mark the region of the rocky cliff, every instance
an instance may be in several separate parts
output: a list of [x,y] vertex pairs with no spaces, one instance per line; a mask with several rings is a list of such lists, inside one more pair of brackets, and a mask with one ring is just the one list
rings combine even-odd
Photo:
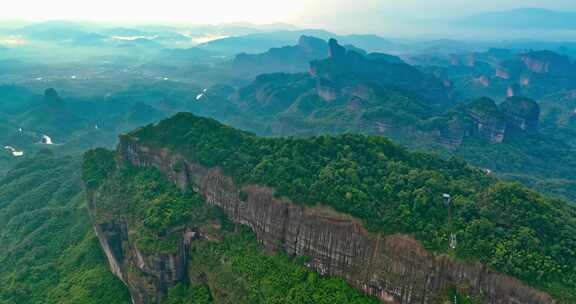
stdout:
[[437,58],[438,63],[432,63],[426,58],[413,60],[412,64],[429,66],[433,64],[441,66],[436,72],[441,74],[441,78],[449,81],[454,84],[452,88],[455,95],[467,98],[481,96],[488,96],[492,98],[498,98],[516,96],[528,96],[539,99],[551,94],[572,89],[575,85],[576,64],[567,56],[547,50],[519,52],[512,49],[491,49],[484,52],[464,52]]
[[534,133],[538,131],[540,115],[540,106],[532,100],[520,97],[512,97],[503,102],[500,106],[501,109],[507,118],[509,128],[509,132],[525,132]]
[[452,146],[460,146],[465,137],[474,137],[490,144],[498,144],[514,137],[533,134],[538,132],[540,116],[540,107],[536,102],[530,99],[521,97],[510,97],[499,105],[489,98],[481,98],[470,102],[462,106],[458,109],[445,115],[449,122],[443,125],[439,129],[440,135],[440,141]]
[[[189,161],[180,155],[166,149],[152,148],[141,145],[136,137],[123,136],[119,149],[120,161],[139,167],[156,167],[183,190],[192,190],[201,194],[209,204],[218,205],[233,222],[250,226],[264,247],[270,251],[282,250],[291,255],[311,257],[307,266],[322,274],[343,277],[353,286],[379,298],[384,303],[433,303],[434,299],[448,288],[457,288],[463,292],[481,297],[485,303],[556,303],[549,295],[533,289],[510,277],[499,274],[478,263],[465,263],[454,260],[447,256],[439,256],[429,253],[412,237],[405,235],[378,235],[369,233],[358,220],[323,207],[306,207],[294,204],[288,200],[275,197],[273,189],[255,185],[240,187],[230,177],[226,176],[217,168],[207,168]],[[187,243],[198,235],[191,231],[178,231],[183,242],[177,255],[144,256],[127,241],[130,237],[122,221],[112,221],[96,225],[96,231],[109,259],[113,271],[130,287],[135,303],[157,303],[166,287],[184,279],[182,272],[185,268]],[[130,274],[135,268],[149,278],[149,284],[144,284],[141,280],[133,281]],[[91,198],[91,210],[96,209],[99,199],[97,194]]]
[[558,75],[567,75],[574,74],[573,65],[569,57],[558,54],[551,51],[536,51],[534,52],[529,52],[521,55],[521,61],[525,64],[526,69],[534,73],[541,74],[546,74],[548,73]]
[[88,204],[95,230],[101,246],[106,255],[112,273],[125,283],[130,292],[133,303],[161,303],[165,296],[168,289],[187,279],[187,267],[188,251],[191,241],[201,236],[198,231],[185,228],[170,231],[170,235],[177,236],[179,244],[176,253],[166,253],[162,252],[152,253],[142,251],[134,242],[134,231],[125,217],[119,216],[103,221],[95,220],[99,217],[97,205],[103,195],[96,190],[88,194]]
[[[232,70],[240,75],[245,75],[251,78],[264,73],[296,73],[306,71],[311,61],[324,59],[329,57],[330,48],[328,43],[322,39],[304,35],[300,37],[297,45],[290,46],[286,46],[279,48],[273,48],[264,53],[258,54],[250,54],[242,53],[238,55],[229,63]],[[342,46],[344,53],[348,49],[363,54],[367,52],[351,45]]]
[[[393,88],[411,92],[428,105],[444,107],[452,103],[452,98],[450,90],[442,81],[433,75],[425,73],[414,67],[403,62],[399,57],[383,54],[372,54],[368,55],[362,54],[355,50],[350,50],[338,44],[337,40],[331,39],[329,43],[330,57],[323,60],[317,60],[310,63],[310,74],[318,83],[318,95],[328,97],[327,101],[333,101],[334,94],[326,94],[327,91],[337,92],[336,97],[347,97],[346,92],[352,87],[362,84],[369,84],[382,88]],[[330,83],[329,88],[325,83]]]
[[490,99],[486,98],[482,98],[470,104],[466,111],[469,116],[474,122],[474,128],[472,132],[477,134],[477,136],[493,144],[496,143],[501,143],[505,138],[507,125],[506,118],[499,110],[496,104]]

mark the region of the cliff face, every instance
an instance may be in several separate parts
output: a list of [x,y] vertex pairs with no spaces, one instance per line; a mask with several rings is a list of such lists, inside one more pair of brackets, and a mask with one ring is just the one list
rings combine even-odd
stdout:
[[188,229],[173,231],[169,234],[178,236],[180,243],[176,253],[146,253],[137,248],[133,238],[129,223],[125,218],[120,217],[112,219],[103,223],[93,220],[98,216],[97,205],[101,194],[97,191],[90,193],[88,201],[91,217],[94,223],[94,228],[102,248],[107,257],[111,271],[129,288],[133,303],[144,304],[161,303],[168,289],[187,279],[187,267],[188,251],[191,241],[199,237],[199,232]]
[[572,64],[569,58],[553,52],[549,51],[537,51],[524,54],[521,56],[521,60],[524,64],[527,69],[533,73],[544,74],[548,73],[566,75],[573,73]]
[[392,87],[411,92],[419,97],[426,105],[444,107],[453,103],[450,89],[439,79],[433,75],[422,72],[416,68],[405,63],[398,57],[382,54],[365,55],[353,50],[348,50],[332,38],[329,42],[330,57],[323,60],[318,60],[310,62],[310,74],[318,83],[318,94],[328,101],[332,100],[333,94],[326,95],[326,83],[332,83],[330,89],[336,91],[340,95],[344,95],[349,88],[359,85],[371,84],[383,88],[388,88]]
[[411,63],[422,66],[441,66],[435,71],[442,74],[441,78],[451,81],[454,85],[452,89],[455,95],[464,98],[472,98],[480,96],[488,96],[496,98],[519,96],[529,96],[533,98],[540,99],[557,92],[569,90],[575,87],[576,64],[567,56],[548,50],[520,52],[510,49],[492,49],[482,52],[465,52],[449,55],[445,57],[417,58]]
[[450,122],[440,130],[440,135],[444,142],[451,146],[459,146],[465,137],[472,136],[491,144],[498,144],[503,142],[508,139],[525,134],[533,134],[538,132],[540,116],[540,107],[535,101],[521,97],[510,97],[499,105],[489,98],[481,98],[463,106]]
[[[122,161],[140,167],[156,167],[183,190],[191,189],[201,194],[208,203],[219,206],[232,221],[251,227],[264,247],[270,251],[285,250],[288,254],[310,257],[308,267],[322,274],[345,278],[351,285],[367,293],[378,297],[384,303],[432,303],[436,297],[450,287],[455,287],[470,294],[482,296],[485,303],[556,303],[546,294],[533,289],[510,277],[493,272],[482,265],[457,262],[446,256],[436,256],[429,253],[412,237],[404,235],[375,235],[366,231],[358,220],[323,207],[305,207],[294,204],[288,200],[275,198],[272,189],[255,185],[239,188],[232,179],[224,175],[217,168],[205,168],[165,149],[152,149],[139,144],[136,138],[123,137],[119,149]],[[113,271],[130,287],[135,303],[155,303],[165,288],[184,278],[180,275],[185,269],[186,246],[195,234],[189,232],[183,234],[181,250],[177,256],[141,257],[137,249],[129,246],[126,229],[121,222],[95,226],[96,230],[109,259]],[[138,280],[134,281],[127,269],[135,267],[146,274],[152,284],[147,285]],[[241,191],[247,194],[244,200],[239,199]],[[97,205],[98,199],[96,195],[91,201]]]
[[526,98],[516,97],[509,98],[500,105],[501,110],[505,113],[508,123],[511,132],[526,132],[533,133],[538,132],[540,112],[540,106],[532,100]]

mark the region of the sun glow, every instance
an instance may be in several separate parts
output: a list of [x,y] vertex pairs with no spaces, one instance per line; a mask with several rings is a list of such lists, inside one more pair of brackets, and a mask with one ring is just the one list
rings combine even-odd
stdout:
[[26,43],[26,41],[20,38],[14,37],[0,37],[0,45],[9,46],[15,46],[22,45]]
[[306,6],[305,0],[280,1],[276,0],[246,0],[240,1],[218,0],[201,1],[193,0],[174,0],[152,1],[128,0],[119,1],[115,0],[86,1],[66,0],[38,1],[34,0],[22,0],[3,3],[3,8],[0,12],[0,19],[13,19],[38,20],[69,19],[96,21],[138,22],[169,21],[175,23],[207,24],[243,21],[248,21],[254,23],[270,23],[288,21],[299,15]]

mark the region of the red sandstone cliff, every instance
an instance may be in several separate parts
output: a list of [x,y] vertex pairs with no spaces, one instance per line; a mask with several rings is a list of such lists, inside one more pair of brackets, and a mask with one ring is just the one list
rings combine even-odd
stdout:
[[[259,186],[238,187],[230,177],[225,176],[216,168],[207,168],[189,161],[178,154],[165,149],[154,149],[141,145],[136,138],[123,137],[119,149],[121,160],[136,166],[155,166],[183,190],[192,190],[200,193],[208,203],[219,206],[232,221],[251,227],[264,247],[269,251],[285,250],[288,254],[311,257],[308,266],[321,274],[343,277],[353,286],[381,299],[383,303],[432,303],[433,299],[449,287],[456,287],[474,295],[481,295],[485,303],[515,303],[538,304],[556,303],[549,295],[531,288],[513,278],[497,273],[478,263],[467,263],[456,261],[447,256],[437,256],[428,252],[412,237],[405,235],[378,235],[369,233],[358,220],[323,207],[304,207],[283,199],[275,198],[272,189]],[[157,297],[148,297],[146,288],[132,282],[125,269],[131,266],[148,273],[152,278],[148,292],[157,293],[165,286],[172,285],[181,278],[164,274],[166,264],[160,259],[137,260],[137,252],[124,244],[124,248],[106,251],[116,274],[130,286],[136,303],[155,303]],[[116,243],[109,238],[117,233],[106,233],[106,226],[99,225],[95,228],[104,247]],[[178,267],[185,267],[185,262],[170,264],[169,273],[178,273]],[[183,246],[181,254],[186,254],[186,244],[191,240],[182,231]],[[243,201],[238,197],[241,190],[247,194],[247,199]],[[184,163],[184,169],[174,170],[178,164]],[[97,197],[91,202],[97,205]]]

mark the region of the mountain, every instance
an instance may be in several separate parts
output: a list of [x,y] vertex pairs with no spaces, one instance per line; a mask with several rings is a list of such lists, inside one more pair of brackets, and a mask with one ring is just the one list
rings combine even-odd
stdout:
[[443,56],[436,56],[434,62],[427,62],[430,64],[423,69],[451,83],[454,90],[461,96],[470,98],[478,96],[488,96],[494,98],[503,98],[507,96],[529,96],[535,99],[539,99],[551,94],[569,91],[576,88],[576,64],[572,58],[550,50],[526,50],[493,48],[483,52],[461,52]]
[[[113,272],[125,282],[131,291],[132,303],[254,303],[255,299],[276,299],[285,303],[302,303],[303,299],[313,298],[317,301],[335,303],[374,304],[379,303],[375,298],[364,296],[346,284],[342,279],[322,277],[307,269],[302,264],[286,256],[268,254],[261,249],[252,233],[244,229],[234,229],[219,209],[206,204],[201,196],[192,192],[182,193],[157,171],[143,169],[123,167],[115,175],[110,175],[115,163],[112,152],[99,149],[86,153],[83,174],[88,190],[90,213],[103,249],[110,257],[109,261]],[[114,235],[118,230],[128,228],[139,235]],[[108,215],[118,214],[119,223],[108,222]],[[199,236],[207,232],[218,241],[214,242]],[[119,195],[126,189],[124,203],[118,204]],[[135,267],[131,262],[133,258],[142,259],[142,263]],[[137,209],[142,212],[143,217],[129,211]],[[158,232],[168,238],[158,239]],[[180,232],[185,234],[184,240],[179,239]],[[204,282],[208,279],[212,282],[209,287]],[[265,284],[266,288],[254,288]],[[187,277],[193,278],[190,282]]]
[[[263,138],[188,113],[181,113],[156,125],[146,126],[123,136],[117,152],[97,150],[86,153],[83,176],[89,191],[89,204],[96,231],[116,275],[126,282],[136,304],[170,300],[177,288],[204,288],[217,303],[227,303],[227,294],[246,294],[236,303],[252,303],[251,281],[261,274],[257,259],[234,258],[229,262],[222,259],[231,247],[230,241],[243,233],[239,225],[248,226],[266,252],[287,254],[292,257],[306,256],[303,265],[323,275],[342,278],[362,292],[379,298],[382,302],[421,303],[450,300],[504,303],[515,301],[523,303],[550,303],[574,301],[576,259],[571,250],[576,234],[576,209],[561,201],[544,197],[517,184],[504,183],[458,160],[444,160],[425,153],[411,153],[381,137],[356,135],[324,136],[305,139]],[[288,277],[283,302],[300,303],[293,293],[292,277]],[[276,280],[257,290],[263,298],[275,294]],[[227,284],[226,266],[237,270],[236,284]],[[346,297],[341,297],[334,303],[346,303]],[[301,288],[299,292],[315,289]]]
[[64,21],[46,21],[48,22],[43,22],[25,26],[15,31],[15,33],[22,35],[27,38],[32,40],[51,41],[64,41],[76,39],[78,37],[86,34],[90,31],[85,26],[76,23]]
[[[237,55],[231,63],[231,68],[235,74],[251,78],[255,77],[261,74],[285,72],[290,73],[303,72],[308,70],[310,62],[317,60],[329,58],[329,46],[326,40],[318,38],[304,35],[299,38],[298,45],[294,46],[286,46],[279,48],[273,48],[264,53],[258,54],[250,54],[242,53]],[[350,45],[344,47],[355,51],[361,54],[365,54],[365,51],[354,46]]]
[[53,135],[62,137],[73,130],[83,128],[81,119],[68,107],[68,103],[61,98],[54,88],[50,88],[45,90],[43,98],[36,103],[31,105],[29,110],[19,116],[17,119],[19,125],[24,128],[34,130],[43,130]]
[[522,138],[529,134],[536,135],[539,130],[540,108],[538,104],[532,100],[526,98],[516,97],[511,97],[498,105],[492,100],[488,98],[480,98],[458,106],[444,114],[438,117],[432,118],[427,122],[432,129],[438,132],[442,135],[434,140],[450,145],[454,145],[459,147],[464,146],[467,139],[474,138],[492,144],[498,144],[512,141],[516,138]]
[[[256,54],[223,53],[177,43],[180,33],[196,37],[192,29],[155,27],[114,28],[118,35],[142,34],[146,37],[109,37],[103,30],[85,27],[78,36],[12,47],[0,64],[0,81],[13,84],[0,87],[0,303],[261,303],[375,303],[382,301],[405,303],[574,303],[574,208],[559,199],[546,197],[524,187],[576,201],[576,104],[573,45],[561,43],[506,42],[490,44],[440,40],[414,45],[414,57],[390,55],[384,39],[374,36],[335,36],[342,41],[286,34],[292,41]],[[88,152],[81,170],[79,154],[95,147],[116,147],[119,134],[144,126],[122,136],[116,153],[99,149]],[[213,117],[235,128],[189,114],[179,114],[158,124],[178,111]],[[261,32],[263,46],[284,36]],[[382,136],[415,150],[434,153],[409,152]],[[350,41],[381,50],[369,53]],[[124,43],[145,46],[114,48]],[[499,180],[520,181],[524,186]],[[86,185],[79,183],[80,169]]]
[[74,38],[72,42],[71,40],[71,44],[75,46],[94,47],[102,47],[109,46],[109,38],[105,36],[99,34],[93,33],[85,33],[87,34],[82,34],[75,37]]
[[338,36],[333,36],[329,38],[335,38],[339,40],[343,43],[347,45],[354,45],[362,49],[364,49],[370,52],[385,52],[395,48],[396,47],[395,43],[376,35],[369,35],[367,34],[363,35],[356,34],[352,35]]
[[289,45],[293,45],[302,36],[311,36],[326,40],[332,38],[336,38],[345,44],[350,44],[362,49],[373,52],[376,51],[386,51],[394,46],[390,41],[375,35],[357,35],[341,36],[322,30],[300,30],[298,31],[281,31],[251,34],[242,36],[236,36],[215,40],[200,45],[200,47],[219,52],[228,54],[249,53],[260,53],[265,52],[271,48],[277,48]]
[[547,30],[571,30],[576,29],[576,12],[555,11],[541,8],[523,8],[507,11],[493,12],[483,13],[465,18],[456,22],[456,25],[461,26],[479,28],[506,29],[517,29],[528,30],[532,29]]
[[366,57],[355,51],[345,50],[334,38],[329,41],[330,49],[330,59],[311,62],[310,74],[317,79],[318,94],[327,101],[334,100],[347,93],[352,86],[363,84],[370,86],[374,84],[382,88],[393,88],[416,94],[422,100],[429,105],[436,106],[450,103],[449,89],[447,85],[432,75],[427,75],[414,67],[397,60],[390,61],[391,56],[387,57],[379,56]]
[[[2,176],[14,165],[31,157],[42,149],[49,149],[57,155],[77,155],[92,147],[112,147],[116,145],[117,134],[167,117],[177,112],[190,110],[193,102],[202,89],[193,85],[172,83],[165,81],[157,81],[143,85],[135,85],[104,97],[93,97],[63,96],[54,89],[43,90],[43,95],[17,85],[0,86],[0,158],[0,172]],[[6,147],[12,147],[25,155],[15,156]],[[50,137],[53,145],[41,144],[44,136]]]
[[144,37],[148,35],[148,33],[144,31],[138,29],[122,27],[118,27],[114,28],[107,29],[101,32],[103,35],[114,37],[114,36],[127,37]]
[[224,22],[226,23],[221,23],[215,26],[216,28],[225,29],[233,28],[237,29],[242,28],[249,28],[253,30],[266,31],[282,31],[282,30],[286,31],[290,30],[293,31],[298,30],[297,26],[291,24],[278,22],[277,23],[263,24],[255,24],[248,22]]
[[[522,96],[527,92],[538,92],[536,84],[542,82],[542,88],[562,84],[551,74],[531,71],[547,65],[550,72],[555,73],[557,64],[537,63],[529,58],[543,58],[553,63],[557,57],[538,53],[518,53],[497,49],[471,56],[452,56],[448,64],[452,74],[447,75],[434,70],[423,69],[409,65],[393,56],[378,54],[363,55],[343,48],[333,39],[329,58],[311,62],[309,73],[286,74],[280,73],[259,75],[252,83],[237,90],[215,90],[201,102],[190,109],[196,113],[213,117],[236,127],[268,136],[310,136],[324,134],[356,133],[386,136],[412,148],[433,150],[445,156],[461,156],[473,164],[482,167],[499,176],[522,182],[541,191],[563,197],[573,201],[576,197],[576,182],[573,178],[576,159],[571,152],[575,148],[568,129],[558,133],[553,125],[543,124],[540,116],[541,108],[538,103]],[[506,98],[507,89],[512,83],[497,76],[496,67],[515,61],[534,80],[530,91],[525,87]],[[479,82],[465,81],[466,77],[479,77],[477,73],[487,73],[502,83],[488,90]],[[462,98],[460,92],[477,92],[479,96],[491,94],[493,88],[500,88],[504,93],[494,94],[497,98]],[[473,85],[479,87],[474,91],[469,88]]]
[[99,25],[88,23],[76,23],[64,21],[49,21],[30,24],[19,28],[6,30],[7,36],[11,36],[20,37],[29,42],[39,42],[52,44],[59,49],[64,49],[67,47],[112,47],[118,45],[124,46],[129,45],[135,45],[151,47],[157,47],[165,45],[167,47],[180,47],[193,45],[191,38],[179,32],[184,30],[179,28],[159,27],[139,27],[129,28],[125,27],[107,28],[103,28]]
[[[313,134],[321,130],[330,133],[357,130],[371,130],[368,121],[374,121],[386,117],[422,116],[436,108],[450,103],[449,89],[432,75],[423,73],[393,56],[381,54],[363,55],[353,50],[348,50],[338,44],[334,39],[329,42],[330,57],[310,63],[309,73],[295,74],[278,73],[258,76],[253,83],[240,89],[232,96],[214,96],[206,105],[229,103],[238,108],[235,124],[261,132],[270,132],[277,135]],[[410,118],[396,120],[397,125],[403,124],[399,121],[409,121]],[[250,125],[243,125],[241,121],[246,121]],[[257,126],[264,121],[265,126]]]
[[418,41],[413,43],[408,46],[404,47],[403,51],[408,53],[417,54],[423,54],[423,56],[428,56],[436,54],[443,54],[458,53],[466,51],[472,51],[483,48],[482,44],[470,42],[451,39],[439,39],[435,40]]
[[262,53],[267,51],[272,48],[282,47],[287,45],[291,45],[302,36],[312,36],[321,38],[328,37],[332,34],[322,30],[303,30],[301,31],[283,31],[260,33],[229,37],[215,40],[199,45],[202,48],[227,54],[250,53]]
[[576,131],[576,90],[572,90],[567,92],[560,92],[546,96],[541,102],[541,104],[543,111],[543,120],[553,125],[556,125],[560,129]]
[[86,209],[86,201],[80,177],[81,157],[73,157],[59,158],[44,150],[21,163],[0,179],[0,241],[2,245],[0,249],[0,303],[36,303],[59,304],[67,303],[120,304],[129,303],[129,295],[121,282],[109,272],[106,259],[93,232]]
[[140,39],[144,39],[160,43],[165,43],[170,45],[182,43],[186,44],[190,42],[191,38],[179,33],[179,29],[175,28],[162,28],[160,27],[156,28],[152,27],[134,28],[118,27],[104,30],[100,32],[103,35],[112,39],[128,41]]
[[155,40],[143,38],[135,38],[137,39],[127,40],[122,40],[118,42],[116,46],[120,48],[147,48],[160,49],[163,47],[161,43],[155,41]]

